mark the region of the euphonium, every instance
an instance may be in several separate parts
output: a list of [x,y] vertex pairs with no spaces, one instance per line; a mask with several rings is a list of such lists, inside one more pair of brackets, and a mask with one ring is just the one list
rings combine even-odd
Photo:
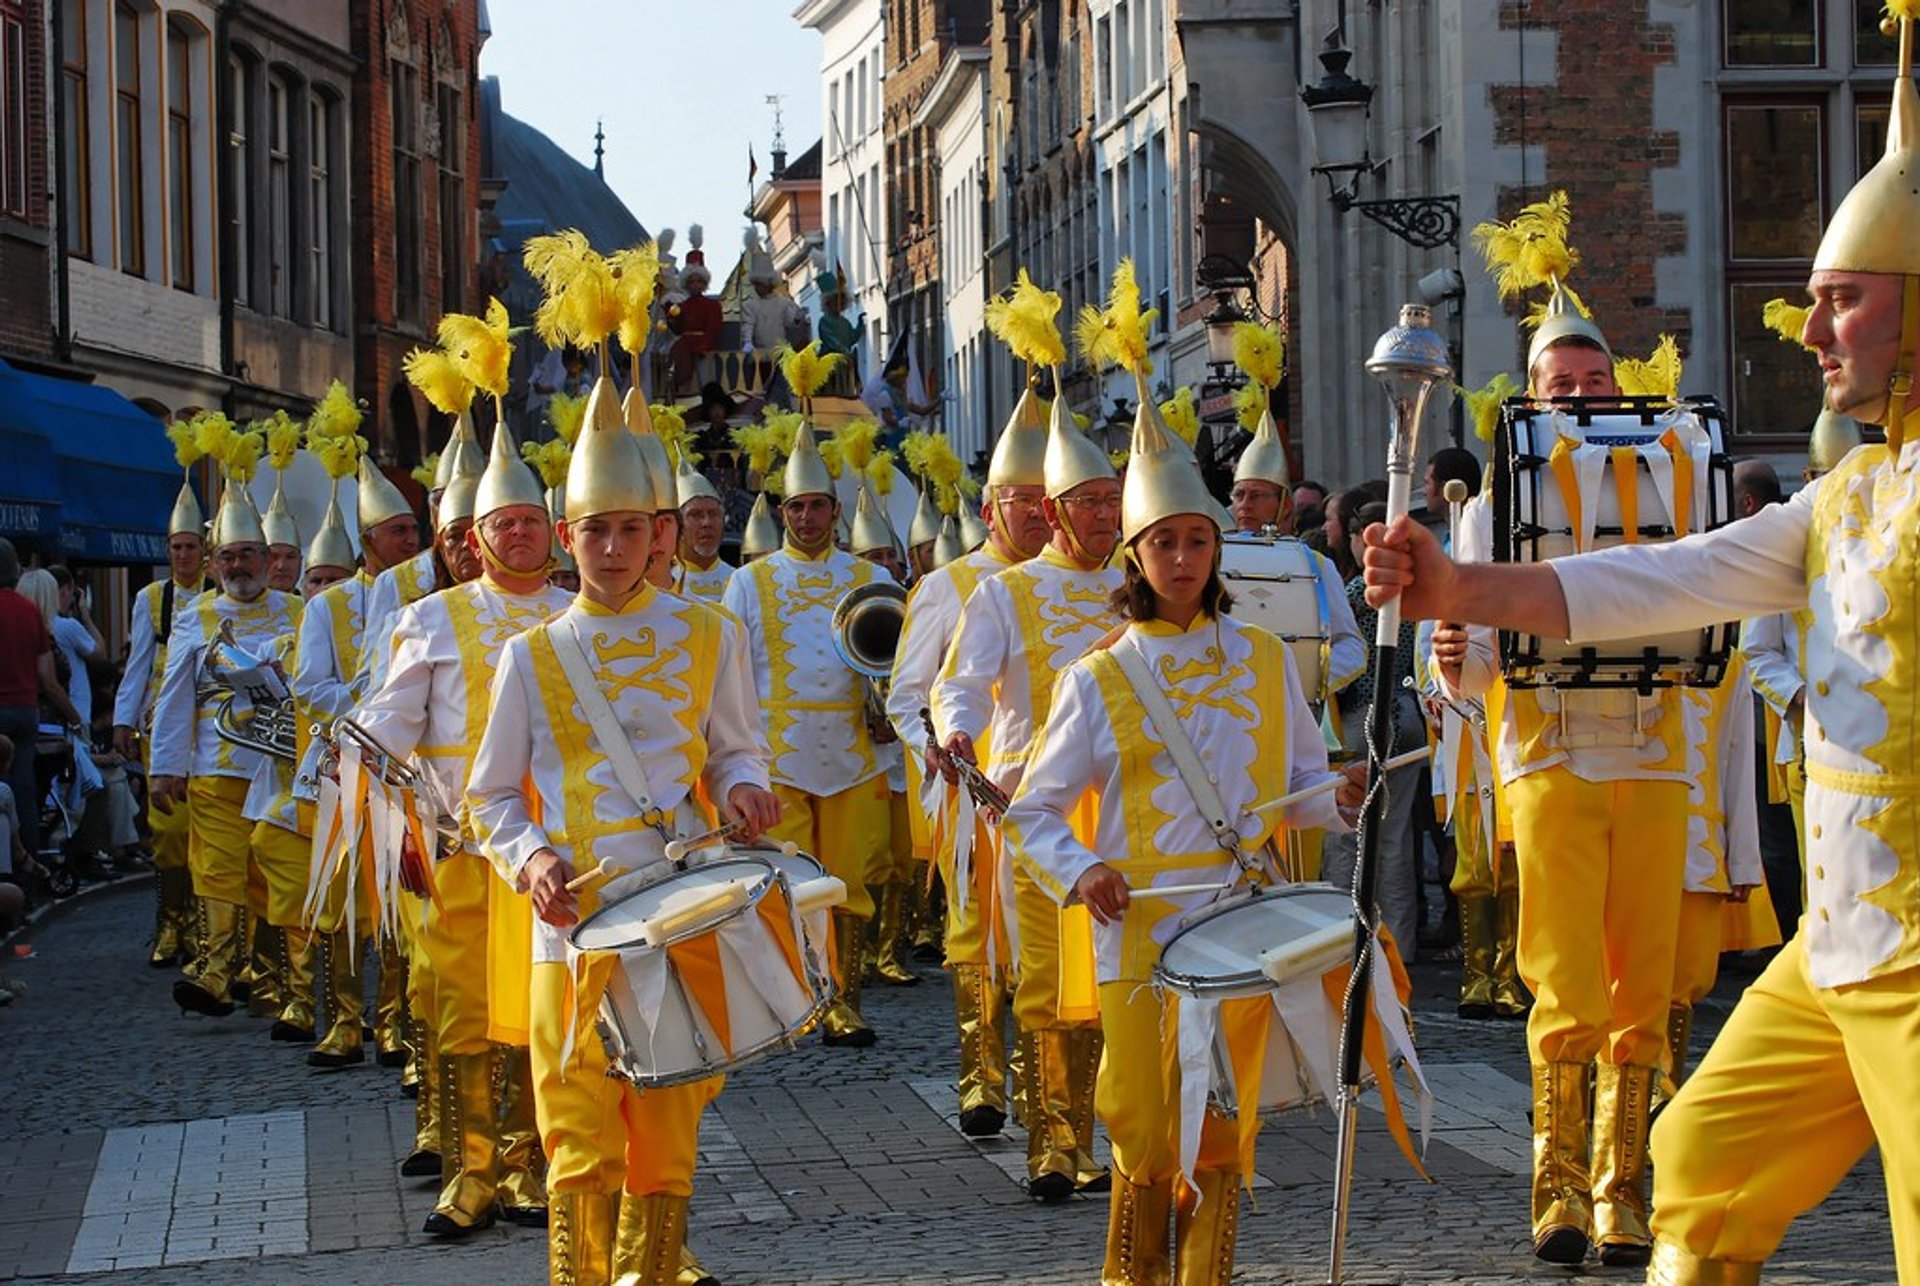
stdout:
[[851,589],[837,604],[832,619],[833,646],[843,662],[865,680],[868,722],[877,739],[888,741],[898,739],[888,729],[885,709],[887,689],[905,619],[907,591],[888,579]]
[[207,650],[202,675],[202,694],[220,694],[213,716],[217,735],[235,745],[292,762],[298,757],[295,708],[290,696],[271,698],[259,693],[249,693],[250,708],[244,715],[233,707],[238,694],[232,677],[235,672],[259,668],[268,663],[246,651],[235,639],[230,622],[224,620]]

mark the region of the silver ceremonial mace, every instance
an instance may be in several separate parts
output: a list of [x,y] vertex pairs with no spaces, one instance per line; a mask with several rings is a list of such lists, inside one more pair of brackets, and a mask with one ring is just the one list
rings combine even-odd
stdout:
[[[1400,607],[1397,597],[1379,608],[1375,642],[1374,682],[1368,725],[1368,787],[1362,813],[1352,890],[1356,916],[1353,958],[1343,1013],[1335,1191],[1329,1273],[1329,1286],[1341,1286],[1356,1138],[1366,1019],[1370,1008],[1372,949],[1377,917],[1374,906],[1379,832],[1386,805],[1386,766],[1391,746]],[[1403,304],[1398,324],[1379,338],[1365,367],[1387,390],[1391,415],[1388,472],[1387,522],[1390,526],[1409,512],[1413,465],[1417,455],[1420,426],[1434,388],[1450,383],[1453,373],[1445,341],[1431,328],[1431,311],[1425,304]]]

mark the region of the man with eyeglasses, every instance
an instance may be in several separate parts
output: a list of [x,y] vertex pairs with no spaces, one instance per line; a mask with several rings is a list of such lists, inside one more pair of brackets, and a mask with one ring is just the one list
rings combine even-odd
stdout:
[[[1111,601],[1124,576],[1109,564],[1119,536],[1122,487],[1106,454],[1075,425],[1063,398],[1053,404],[1042,466],[1042,512],[1052,536],[1036,557],[986,579],[967,601],[942,673],[932,690],[932,707],[945,754],[978,766],[1010,797],[1019,784],[1031,744],[1048,716],[1054,677],[1120,623]],[[1015,863],[1012,867],[1012,903],[1018,960],[1014,1002],[1026,1079],[1029,1192],[1038,1202],[1062,1202],[1077,1191],[1105,1191],[1111,1179],[1092,1157],[1093,1093],[1102,1039],[1086,973],[1087,995],[1078,999],[1065,984],[1080,972],[1078,956],[1090,956],[1091,929],[1083,906],[1063,910]]]
[[[244,952],[244,919],[254,890],[304,886],[304,868],[267,872],[262,866],[275,856],[256,852],[243,808],[260,754],[219,735],[216,717],[224,704],[247,696],[233,688],[235,667],[244,671],[269,663],[277,639],[296,630],[300,605],[295,597],[267,586],[267,538],[243,484],[229,480],[214,524],[212,565],[219,590],[200,594],[176,624],[154,710],[150,792],[152,805],[163,814],[191,802],[187,861],[205,925],[194,962],[172,992],[182,1011],[217,1017],[234,1012],[233,986]],[[262,898],[254,912],[268,910]]]
[[[945,954],[952,977],[960,1053],[959,1118],[962,1133],[979,1138],[999,1133],[1007,1115],[1004,1009],[1014,959],[1002,912],[997,862],[991,860],[990,819],[977,814],[965,847],[958,847],[959,795],[941,778],[938,747],[929,743],[922,715],[966,605],[982,581],[1037,556],[1051,535],[1044,512],[1046,423],[1039,399],[1029,385],[995,445],[988,468],[981,508],[989,533],[985,546],[923,575],[909,597],[888,692],[887,711],[903,746],[924,750],[908,756],[909,812],[918,857],[936,862],[946,893]],[[967,857],[964,871],[955,872],[956,849]]]
[[354,714],[361,727],[391,754],[420,763],[437,810],[459,822],[460,843],[434,864],[435,892],[410,956],[415,973],[426,973],[432,1064],[421,1069],[438,1097],[443,1188],[423,1231],[446,1240],[464,1237],[493,1223],[497,1204],[510,1223],[545,1227],[547,1212],[527,1044],[527,977],[500,968],[509,958],[524,965],[533,930],[526,902],[497,878],[466,814],[465,791],[488,715],[490,686],[507,641],[567,608],[572,596],[549,585],[551,531],[543,491],[502,426],[496,426],[486,470],[477,480],[463,474],[450,481],[439,508],[443,532],[464,531],[464,552],[443,548],[446,564],[456,571],[470,560],[478,576],[404,606],[395,620],[386,680]]

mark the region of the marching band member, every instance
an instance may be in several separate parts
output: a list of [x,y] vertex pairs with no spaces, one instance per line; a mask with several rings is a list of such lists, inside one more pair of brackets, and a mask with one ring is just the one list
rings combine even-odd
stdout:
[[[171,640],[195,599],[209,587],[205,564],[204,518],[189,481],[184,481],[168,521],[168,577],[144,586],[135,597],[130,615],[127,660],[114,700],[113,741],[116,751],[129,760],[150,757],[151,739],[145,736],[166,664]],[[154,854],[156,901],[155,937],[148,963],[158,969],[193,960],[197,954],[194,942],[195,906],[188,856],[189,804],[180,800],[169,812],[153,806],[150,795],[148,811]],[[199,448],[184,423],[168,430],[184,470],[200,459]]]
[[[530,1129],[516,1156],[497,1099],[504,1088],[508,1108],[532,1105],[528,1060],[494,1043],[490,1016],[490,898],[497,882],[462,805],[474,753],[487,719],[487,692],[506,641],[563,610],[571,597],[546,583],[550,534],[543,490],[514,448],[504,424],[497,424],[485,473],[475,480],[461,473],[451,479],[440,504],[444,559],[458,576],[469,558],[483,567],[479,575],[405,606],[395,620],[387,680],[353,715],[357,723],[394,757],[419,760],[444,812],[462,822],[460,845],[439,855],[434,868],[436,897],[427,903],[413,958],[413,973],[430,975],[431,1073],[440,1104],[443,1190],[423,1230],[439,1237],[460,1238],[492,1223],[497,1202],[508,1221],[535,1227],[546,1223],[538,1153]],[[449,547],[453,533],[464,533],[466,560]]]
[[719,557],[720,544],[725,532],[726,515],[719,493],[711,481],[694,467],[689,456],[682,452],[675,477],[682,534],[678,548],[681,570],[680,589],[687,596],[718,603],[724,595],[726,586],[735,568]]
[[[156,807],[164,812],[184,800],[191,803],[193,822],[188,843],[190,868],[206,925],[197,971],[173,984],[174,999],[183,1011],[223,1017],[235,1008],[231,987],[243,962],[244,917],[250,905],[250,880],[276,906],[291,900],[296,924],[306,873],[305,854],[289,868],[282,855],[256,852],[242,808],[251,783],[256,754],[221,737],[215,722],[221,703],[236,694],[213,679],[209,653],[221,646],[221,627],[229,627],[236,647],[253,657],[268,658],[274,641],[296,629],[299,601],[266,586],[266,536],[240,479],[229,476],[212,534],[214,572],[221,588],[198,597],[175,631],[154,712],[151,790]],[[210,425],[216,419],[229,438],[236,437],[222,415],[198,417]]]
[[[1119,531],[1121,485],[1106,454],[1075,425],[1063,398],[1054,402],[1043,462],[1043,513],[1052,535],[1037,556],[982,581],[966,602],[931,702],[945,753],[976,765],[1009,795],[1018,784],[1036,732],[1049,718],[1055,677],[1118,623],[1109,600],[1123,576],[1109,565]],[[1054,1202],[1107,1181],[1106,1171],[1092,1158],[1093,1084],[1098,1069],[1100,1035],[1089,998],[1068,1006],[1069,981],[1082,969],[1080,927],[1063,922],[1066,915],[1035,883],[1024,867],[1014,864],[1010,889],[1018,958],[1014,1005],[1029,1078],[1026,1095],[1029,1191],[1036,1200]]]
[[[1178,1086],[1162,1031],[1172,1005],[1151,984],[1164,940],[1203,897],[1140,898],[1148,885],[1235,881],[1242,873],[1237,852],[1224,852],[1134,687],[1141,682],[1162,686],[1170,713],[1193,744],[1247,851],[1259,850],[1279,824],[1345,829],[1364,792],[1356,776],[1284,819],[1254,811],[1254,804],[1327,779],[1326,751],[1286,648],[1263,630],[1240,626],[1222,612],[1231,604],[1220,575],[1220,511],[1186,453],[1148,413],[1136,419],[1124,495],[1125,574],[1114,596],[1127,626],[1065,669],[1054,686],[1051,712],[1032,748],[1006,820],[1007,841],[1019,866],[1058,904],[1082,903],[1092,911],[1106,1055],[1097,1091],[1116,1166],[1102,1283],[1167,1283],[1170,1224],[1178,1282],[1199,1285],[1230,1280],[1242,1154],[1234,1123],[1214,1112],[1206,1116],[1195,1172],[1180,1184]],[[1097,827],[1088,835],[1073,820],[1089,794],[1099,801]]]
[[[838,656],[831,643],[834,608],[849,591],[873,582],[879,573],[873,564],[837,550],[833,542],[839,507],[832,478],[816,445],[812,425],[803,421],[785,465],[782,511],[787,535],[780,549],[739,569],[730,582],[722,605],[743,625],[750,643],[753,675],[767,729],[773,786],[783,805],[782,819],[769,833],[817,856],[848,887],[848,902],[834,910],[834,965],[839,992],[823,1023],[823,1041],[830,1046],[867,1047],[876,1040],[858,1005],[866,962],[866,923],[875,911],[869,888],[886,866],[891,822],[885,766],[876,752],[861,680]],[[833,366],[810,347],[782,361],[789,382],[804,405]]]
[[1399,593],[1409,614],[1474,621],[1574,641],[1604,637],[1623,619],[1656,633],[1770,612],[1806,610],[1807,912],[1794,939],[1745,991],[1714,1045],[1658,1120],[1652,1152],[1660,1178],[1652,1224],[1656,1239],[1648,1280],[1658,1286],[1754,1282],[1795,1217],[1819,1202],[1876,1141],[1885,1173],[1899,1279],[1920,1283],[1920,1151],[1908,1071],[1920,1049],[1913,1018],[1920,961],[1920,854],[1914,843],[1915,628],[1912,468],[1920,451],[1911,381],[1920,339],[1920,250],[1911,233],[1920,209],[1910,178],[1920,160],[1920,99],[1911,80],[1913,28],[1920,6],[1897,0],[1900,53],[1886,153],[1838,206],[1814,256],[1802,342],[1819,354],[1829,410],[1886,427],[1887,445],[1859,447],[1821,480],[1737,523],[1669,544],[1629,546],[1538,566],[1453,567],[1411,523],[1368,532],[1368,592],[1380,600]]
[[[942,523],[942,516],[928,487],[923,483],[917,490],[916,509],[908,532],[907,547],[909,571],[916,582],[936,568],[932,560],[933,546],[938,537]],[[916,435],[908,434],[909,440]]]
[[[673,1283],[679,1273],[701,1112],[720,1089],[720,1077],[642,1092],[610,1076],[593,1024],[612,961],[588,963],[575,981],[568,970],[566,927],[664,867],[667,826],[691,833],[709,829],[693,790],[698,782],[753,839],[778,817],[779,803],[767,789],[766,754],[742,631],[719,613],[645,583],[657,504],[637,443],[621,421],[612,384],[600,380],[569,469],[561,537],[580,567],[583,591],[563,615],[506,643],[467,793],[477,833],[538,914],[533,949],[531,1032],[536,1101],[548,1165],[550,1277],[556,1283],[600,1286],[613,1280],[655,1286]],[[597,890],[568,891],[568,881],[597,863],[611,864],[618,875]],[[612,747],[592,727],[601,719],[618,726]]]
[[[982,502],[990,535],[983,548],[922,575],[909,597],[888,692],[887,711],[903,746],[929,747],[923,717],[965,605],[983,580],[1038,555],[1051,534],[1044,512],[1047,423],[1034,389],[1033,365],[1051,359],[1064,360],[1064,347],[1052,319],[1060,306],[1059,295],[1039,290],[1023,274],[1012,295],[990,313],[996,332],[1030,365],[1027,386],[992,450]],[[963,1133],[978,1138],[1000,1133],[1007,1115],[1005,1005],[1014,956],[1005,923],[989,818],[975,814],[966,896],[955,896],[956,793],[938,780],[937,765],[917,753],[907,762],[915,817],[946,890],[945,960],[952,976],[960,1055],[959,1122]],[[924,444],[909,436],[907,450],[912,457],[937,444],[952,454],[943,437],[929,434]],[[937,804],[927,802],[929,785]]]

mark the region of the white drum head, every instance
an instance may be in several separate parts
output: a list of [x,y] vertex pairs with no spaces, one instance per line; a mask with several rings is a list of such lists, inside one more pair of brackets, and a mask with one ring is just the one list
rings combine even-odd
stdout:
[[1354,922],[1351,896],[1326,884],[1302,884],[1267,890],[1252,899],[1231,902],[1190,922],[1167,942],[1156,970],[1156,980],[1172,989],[1199,997],[1222,998],[1267,993],[1276,987],[1263,971],[1260,956],[1276,947],[1322,933],[1331,924]]
[[[773,870],[767,862],[750,858],[728,858],[685,871],[673,872],[638,888],[596,912],[575,928],[569,938],[574,946],[583,951],[608,951],[645,945],[645,926],[676,904],[707,889],[717,894],[730,882],[746,886],[748,906],[759,901],[773,881]],[[676,938],[705,931],[730,914],[731,910],[695,920],[676,933]]]
[[1235,532],[1224,537],[1221,558],[1221,576],[1234,600],[1233,619],[1265,629],[1286,644],[1294,660],[1306,700],[1317,708],[1322,703],[1326,681],[1321,648],[1330,635],[1329,612],[1318,577],[1318,562],[1312,550],[1295,539]]

